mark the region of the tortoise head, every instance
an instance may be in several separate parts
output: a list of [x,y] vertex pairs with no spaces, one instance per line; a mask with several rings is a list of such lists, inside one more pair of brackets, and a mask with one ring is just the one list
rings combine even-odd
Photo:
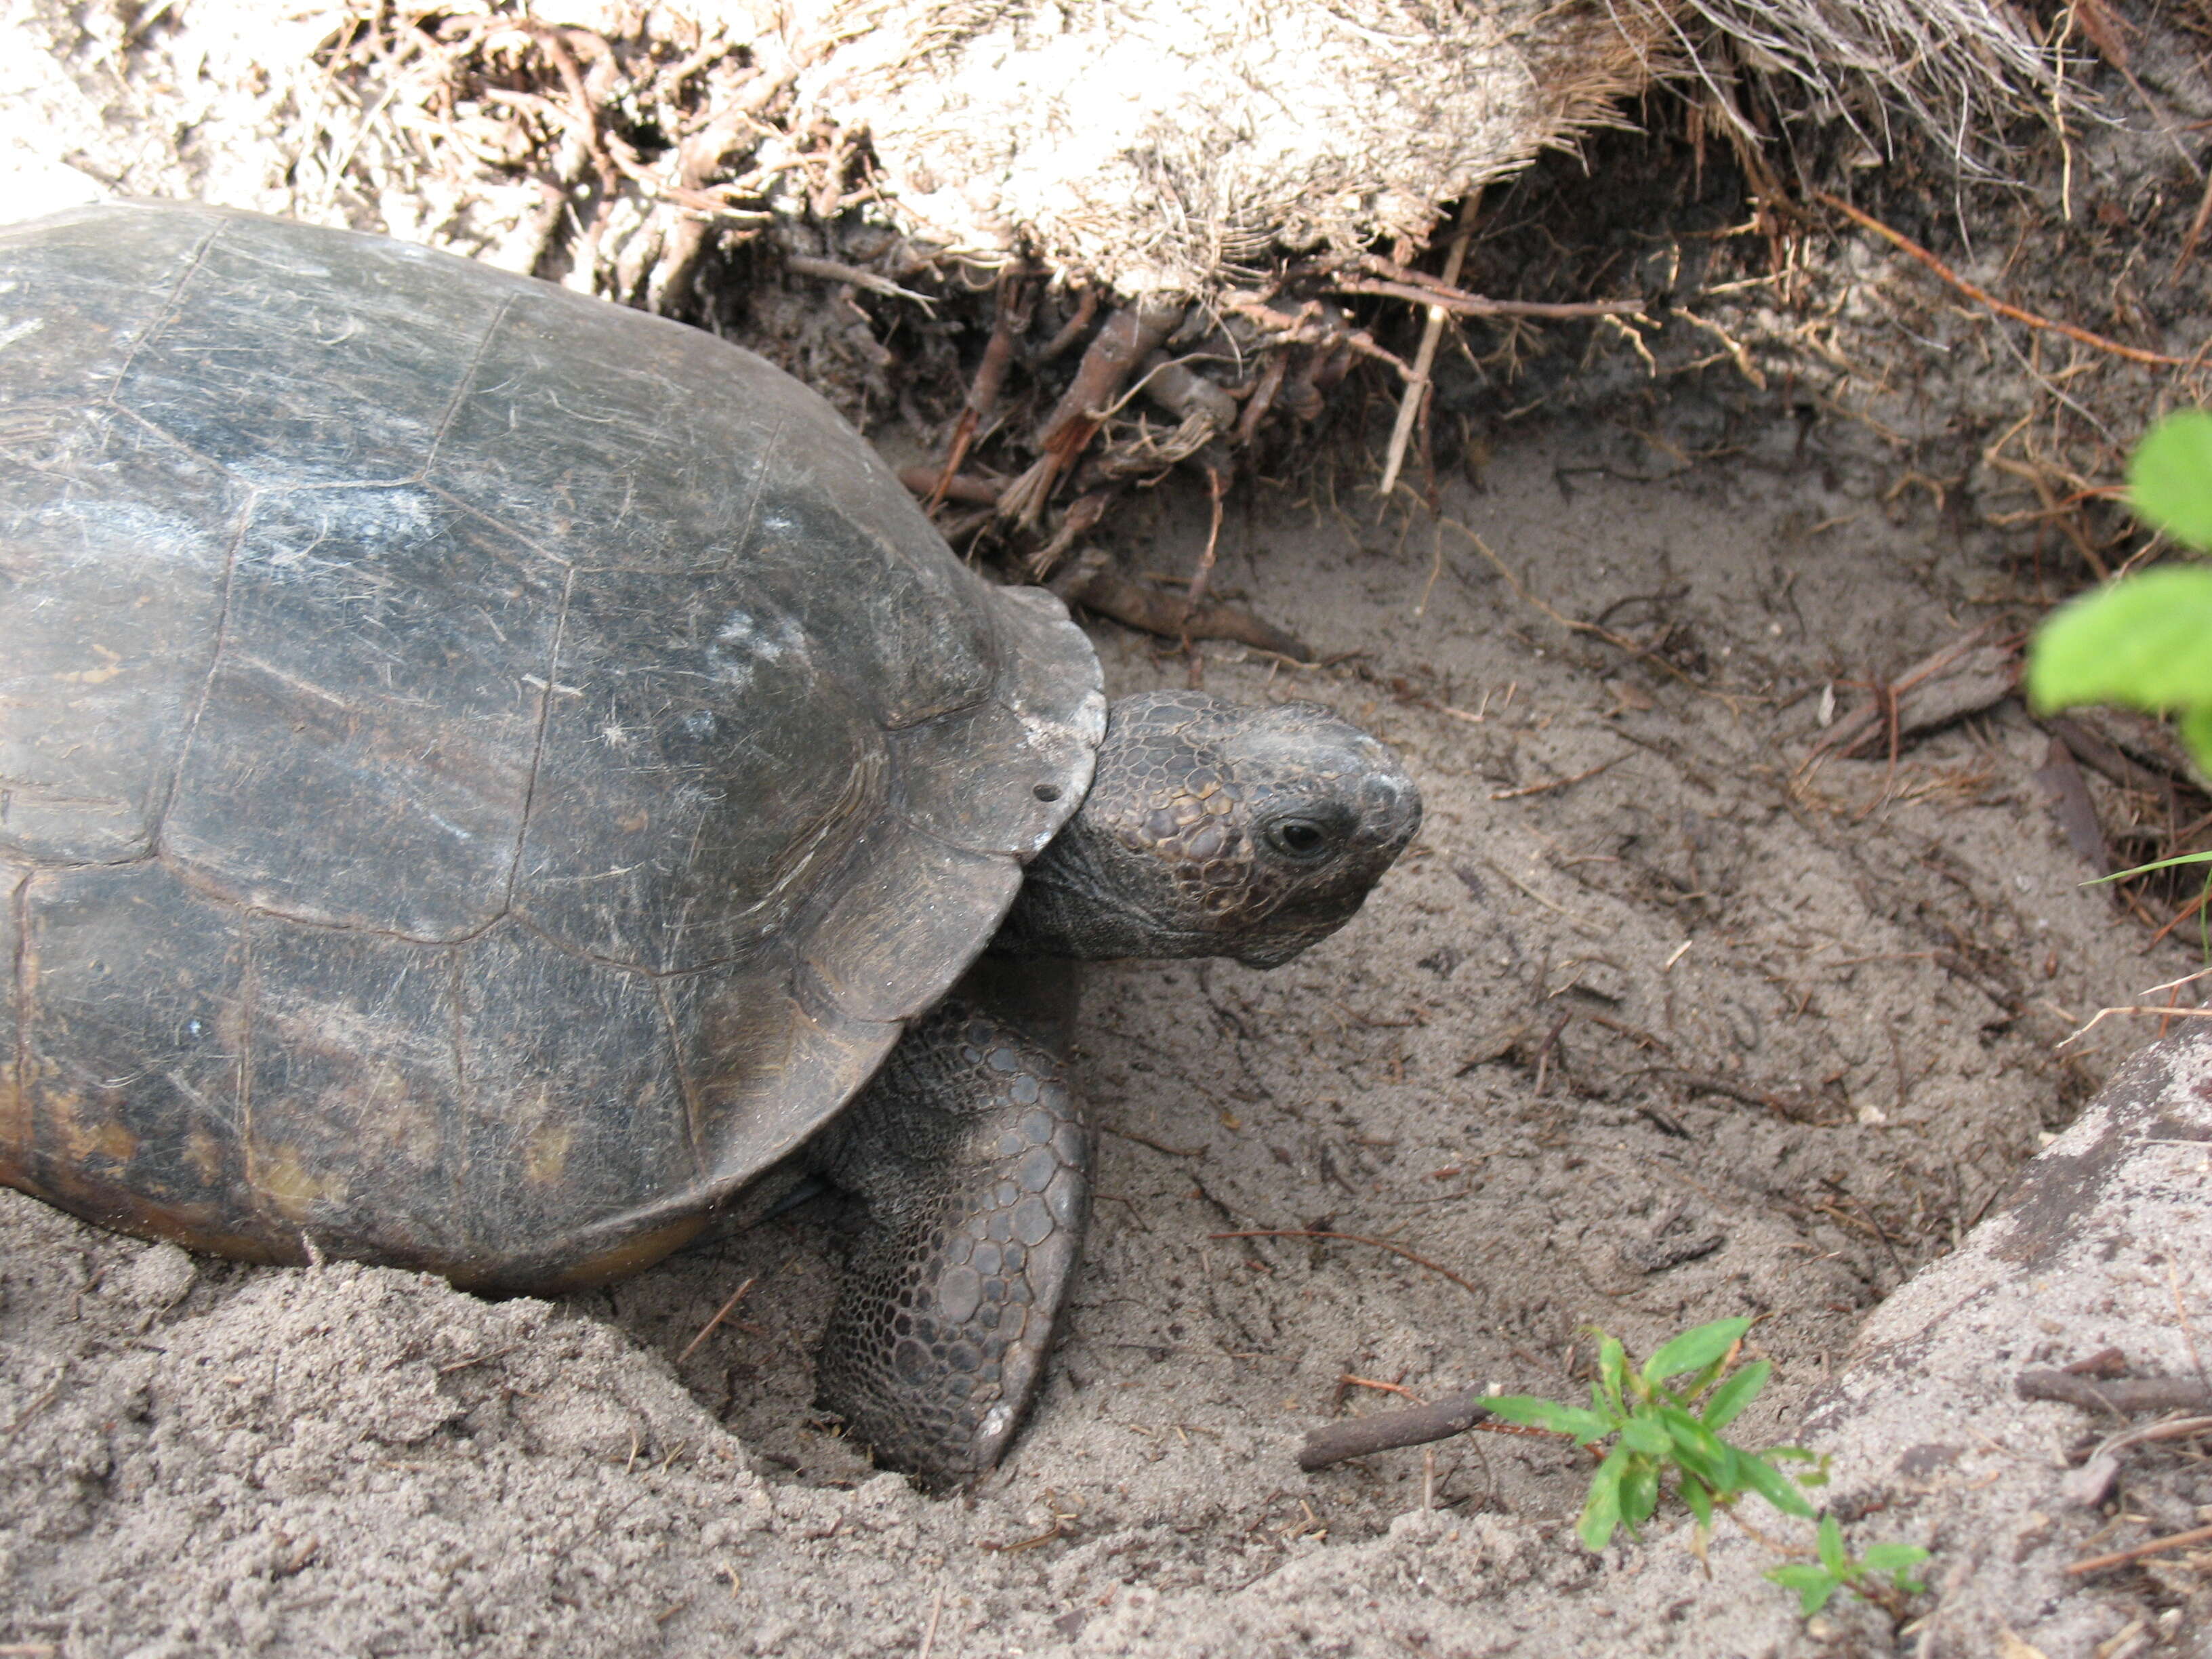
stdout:
[[1199,693],[1155,692],[1121,699],[1111,707],[1091,787],[1078,811],[1034,862],[994,948],[1017,956],[1079,957],[1231,956],[1255,967],[1279,966],[1345,924],[1417,831],[1422,817],[1419,793],[1391,750],[1320,707],[1303,702],[1249,708]]

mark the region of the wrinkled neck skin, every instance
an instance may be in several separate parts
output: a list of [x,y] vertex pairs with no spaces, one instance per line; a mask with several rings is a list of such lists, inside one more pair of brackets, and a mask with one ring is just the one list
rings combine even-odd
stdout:
[[1345,924],[1417,831],[1422,813],[1419,792],[1390,749],[1310,702],[1245,707],[1199,693],[1158,692],[1125,698],[1112,705],[1092,786],[1079,811],[1029,867],[1022,890],[991,949],[1002,956],[1083,959],[1227,956],[1256,967],[1279,966]]

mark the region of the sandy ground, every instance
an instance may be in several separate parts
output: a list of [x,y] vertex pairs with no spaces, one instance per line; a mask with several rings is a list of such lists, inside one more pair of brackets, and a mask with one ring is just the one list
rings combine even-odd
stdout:
[[[1291,1654],[1810,1653],[1915,1649],[1863,1611],[1808,1629],[1756,1570],[1777,1559],[1730,1532],[1706,1582],[1677,1538],[1589,1556],[1571,1537],[1588,1460],[1553,1443],[1480,1435],[1301,1475],[1292,1454],[1310,1425],[1474,1383],[1577,1396],[1599,1323],[1641,1351],[1691,1322],[1747,1314],[1778,1380],[1741,1425],[1753,1443],[1787,1438],[1881,1298],[1966,1235],[2145,1030],[2104,1026],[2061,1062],[2051,1047],[2091,1011],[2190,965],[2118,916],[2049,816],[2033,780],[2046,740],[2012,702],[1876,761],[1833,761],[1792,789],[1826,702],[2016,607],[2028,579],[1980,532],[1961,540],[1850,427],[1810,429],[1687,393],[1660,410],[1657,446],[1612,422],[1510,428],[1481,477],[1445,487],[1444,519],[1301,477],[1231,512],[1218,583],[1310,641],[1329,665],[1312,671],[1209,648],[1204,684],[1245,697],[1312,696],[1371,726],[1410,757],[1430,805],[1423,836],[1351,928],[1288,968],[1117,964],[1091,977],[1077,1069],[1102,1133],[1101,1204],[1054,1376],[1014,1454],[971,1498],[939,1502],[874,1472],[809,1413],[811,1344],[823,1322],[838,1219],[828,1201],[699,1245],[635,1281],[560,1303],[483,1301],[389,1270],[243,1268],[115,1237],[0,1192],[0,1653],[62,1659],[194,1654]],[[2170,1647],[2154,1584],[2089,1582],[2046,1659],[2095,1652],[2132,1620]],[[1201,503],[1162,490],[1119,530],[1139,567],[1187,573],[1205,529]],[[1185,659],[1102,626],[1110,690],[1185,682]],[[2037,1535],[2064,1558],[2106,1522],[2086,1510]],[[2053,1467],[2063,1433],[2045,1417],[2013,1454]],[[1659,646],[1636,654],[1559,625],[1554,612]],[[1920,1652],[1998,1652],[1986,1620]],[[2176,1306],[2206,1310],[2203,1255],[2175,1283]],[[749,1275],[756,1287],[696,1352],[692,1339]],[[1864,1536],[1915,1535],[1877,1514]]]

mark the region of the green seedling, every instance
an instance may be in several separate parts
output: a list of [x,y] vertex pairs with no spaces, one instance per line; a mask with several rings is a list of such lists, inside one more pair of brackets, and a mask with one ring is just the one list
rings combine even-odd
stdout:
[[1838,1589],[1848,1587],[1868,1600],[1886,1606],[1897,1596],[1923,1594],[1927,1585],[1909,1576],[1911,1569],[1928,1559],[1929,1551],[1916,1546],[1892,1543],[1870,1545],[1861,1557],[1846,1553],[1838,1522],[1832,1515],[1822,1516],[1816,1533],[1816,1561],[1788,1563],[1765,1571],[1765,1577],[1800,1595],[1802,1613],[1808,1618],[1821,1610]]
[[[1711,1322],[1677,1335],[1634,1370],[1620,1341],[1603,1334],[1589,1409],[1532,1396],[1497,1396],[1483,1401],[1497,1418],[1570,1436],[1579,1447],[1613,1441],[1593,1477],[1577,1530],[1586,1547],[1600,1551],[1624,1528],[1631,1535],[1656,1512],[1668,1479],[1698,1523],[1700,1542],[1716,1512],[1753,1492],[1784,1514],[1810,1520],[1815,1512],[1800,1488],[1826,1484],[1825,1461],[1798,1447],[1777,1447],[1758,1454],[1729,1443],[1719,1433],[1752,1402],[1771,1376],[1771,1365],[1763,1359],[1730,1370],[1751,1320],[1738,1318]],[[1816,1613],[1843,1587],[1898,1614],[1905,1598],[1926,1588],[1908,1575],[1929,1553],[1917,1546],[1877,1543],[1856,1557],[1845,1551],[1840,1526],[1832,1514],[1818,1520],[1814,1561],[1788,1563],[1766,1571],[1765,1577],[1799,1594],[1803,1615]],[[1777,1462],[1811,1462],[1812,1469],[1792,1480]],[[1782,1547],[1746,1526],[1762,1542]]]
[[1749,1405],[1770,1378],[1771,1364],[1761,1359],[1729,1372],[1729,1364],[1752,1321],[1737,1317],[1700,1326],[1675,1336],[1634,1370],[1619,1340],[1603,1335],[1588,1410],[1533,1396],[1498,1396],[1482,1402],[1498,1418],[1565,1434],[1583,1447],[1613,1440],[1592,1480],[1577,1530],[1587,1548],[1601,1551],[1623,1527],[1632,1538],[1655,1512],[1668,1476],[1702,1528],[1710,1527],[1714,1511],[1753,1492],[1784,1513],[1810,1519],[1815,1511],[1798,1487],[1777,1465],[1777,1460],[1815,1463],[1802,1484],[1817,1485],[1826,1479],[1811,1452],[1785,1446],[1755,1454],[1726,1442],[1719,1432]]
[[[2117,704],[2175,716],[2180,737],[2202,770],[2212,774],[2212,568],[2177,564],[2123,578],[2063,605],[2048,619],[2029,647],[2025,679],[2031,705],[2039,713],[2090,704]],[[2193,409],[2170,416],[2146,435],[2131,458],[2129,471],[2130,500],[2137,516],[2184,546],[2200,552],[2212,550],[2212,413]],[[2178,865],[2212,863],[2212,854],[2191,853],[2115,872],[2100,879],[2116,882]],[[2206,954],[2212,957],[2212,907],[2207,907]]]
[[[2112,582],[2058,609],[2039,630],[2029,650],[2025,681],[2031,702],[2039,713],[2090,704],[2115,704],[2176,716],[2181,737],[2201,768],[2212,772],[2212,568],[2172,564]],[[2197,552],[2212,550],[2212,414],[2200,410],[2174,413],[2144,436],[2129,468],[2130,501],[2138,518]]]

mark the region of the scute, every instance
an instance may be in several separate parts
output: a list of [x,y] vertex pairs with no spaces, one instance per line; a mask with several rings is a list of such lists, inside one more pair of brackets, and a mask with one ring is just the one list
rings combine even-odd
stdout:
[[474,1203],[465,1201],[470,1149],[462,1054],[455,1041],[455,994],[463,947],[416,943],[363,930],[320,927],[248,912],[242,1016],[246,1108],[240,1125],[259,1228],[297,1249],[439,1267],[476,1234]]
[[[219,636],[229,552],[245,519],[248,493],[236,480],[146,427],[84,409],[19,408],[0,418],[0,849],[59,862],[106,862],[143,857],[149,850]],[[71,619],[66,629],[43,625],[52,613]]]
[[1012,859],[954,848],[926,837],[906,835],[889,823],[863,840],[804,933],[801,957],[842,1011],[866,1021],[905,1020],[927,1008],[945,988],[941,964],[974,954],[969,941],[987,939],[1012,903],[1021,876]]
[[836,871],[852,841],[881,809],[886,782],[883,732],[866,708],[856,704],[793,618],[738,582],[697,576],[578,571],[551,687],[535,795],[516,875],[514,908],[535,926],[574,949],[639,967],[676,972],[731,958],[787,923],[810,890]]
[[893,477],[862,442],[811,396],[779,434],[775,489],[761,502],[737,563],[793,617],[824,660],[836,663],[854,695],[888,727],[902,727],[974,706],[988,696],[1006,667],[982,585],[955,561]]
[[707,1157],[676,1066],[672,1011],[664,980],[580,957],[510,923],[495,931],[464,957],[459,989],[468,1166],[462,1176],[475,1214],[476,1259],[463,1276],[496,1283],[515,1257],[556,1258],[571,1250],[580,1218],[620,1216],[695,1197],[704,1189]]
[[848,1013],[825,994],[779,940],[752,962],[665,981],[680,1047],[678,1060],[701,1125],[702,1141],[715,1161],[711,1177],[718,1188],[726,1189],[795,1149],[821,1122],[808,1103],[814,1087],[822,1083],[847,1099],[870,1078],[903,1028],[900,1021],[870,1021]]
[[[134,353],[113,394],[117,404],[254,483],[269,484],[398,483],[417,477],[470,374],[478,347],[512,290],[494,273],[469,268],[464,276],[427,251],[366,236],[336,241],[327,231],[246,216],[203,214],[211,228],[166,313]],[[109,269],[131,257],[129,240],[117,237],[101,258]]]
[[291,493],[261,498],[234,556],[222,643],[193,727],[163,835],[166,853],[215,892],[295,919],[376,928],[420,939],[458,939],[484,927],[504,911],[531,785],[568,574],[494,526],[416,486]]
[[[125,240],[116,234],[117,221],[110,210],[88,207],[27,224],[0,227],[0,334],[7,337],[5,373],[0,373],[0,411],[36,409],[84,414],[104,404],[146,334],[170,308],[173,296],[220,222],[210,216],[185,214],[146,216]],[[12,428],[13,420],[0,420],[0,429]]]
[[503,305],[427,471],[425,481],[507,525],[553,554],[586,568],[699,574],[726,568],[738,552],[770,473],[778,433],[791,422],[780,373],[751,355],[709,346],[699,331],[540,284],[505,280]]
[[278,1261],[322,1251],[431,1267],[470,1283],[541,1289],[642,1265],[841,1107],[989,939],[1030,858],[1080,802],[1103,722],[1097,661],[1054,600],[992,590],[954,559],[880,460],[818,398],[750,355],[693,331],[419,249],[201,207],[122,204],[0,234],[0,315],[35,325],[0,362],[0,449],[31,463],[0,471],[0,628],[9,629],[0,752],[46,793],[0,794],[0,886],[9,893],[11,1043],[0,1057],[0,1177],[109,1224]]
[[44,870],[0,865],[10,897],[7,928],[12,982],[7,1001],[7,1110],[0,1110],[0,1175],[56,1198],[72,1190],[100,1193],[109,1220],[136,1204],[155,1207],[208,1231],[239,1231],[226,1218],[252,1212],[241,1084],[240,990],[246,971],[245,916],[234,908],[201,899],[167,870],[150,862]]

